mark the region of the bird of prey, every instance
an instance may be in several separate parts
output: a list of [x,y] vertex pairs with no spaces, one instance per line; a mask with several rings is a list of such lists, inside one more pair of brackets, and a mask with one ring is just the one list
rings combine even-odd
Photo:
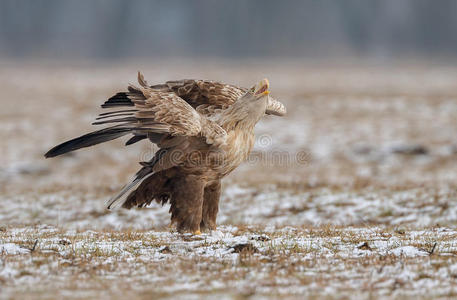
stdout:
[[144,79],[142,74],[138,72],[138,86],[130,85],[127,91],[117,93],[100,106],[111,111],[100,113],[93,125],[109,124],[109,127],[86,134],[56,146],[45,154],[46,159],[85,147],[91,146],[130,134],[134,135],[125,144],[129,145],[144,139],[156,144],[159,149],[150,161],[140,163],[142,167],[130,182],[114,197],[107,202],[107,209],[119,206],[127,208],[148,206],[153,200],[160,204],[170,203],[171,221],[179,232],[190,232],[198,235],[203,230],[215,230],[221,189],[221,179],[231,172],[248,156],[254,143],[254,126],[266,113],[281,116],[287,113],[284,105],[270,96],[268,79],[264,79],[248,89],[209,80],[178,80],[150,86]]

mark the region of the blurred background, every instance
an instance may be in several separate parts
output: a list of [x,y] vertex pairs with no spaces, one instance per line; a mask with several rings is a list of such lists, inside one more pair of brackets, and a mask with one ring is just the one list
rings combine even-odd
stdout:
[[[99,228],[125,226],[148,228],[168,225],[167,208],[109,213],[102,206],[139,168],[138,161],[150,159],[156,149],[146,141],[124,148],[125,138],[46,161],[42,155],[56,144],[96,129],[91,123],[101,110],[98,105],[136,80],[136,71],[141,70],[150,84],[184,78],[212,79],[248,87],[264,77],[270,78],[272,95],[284,103],[289,111],[285,118],[266,116],[256,127],[257,136],[263,138],[255,145],[252,157],[225,180],[220,223],[290,224],[296,226],[310,223],[356,225],[362,223],[431,225],[437,223],[454,225],[457,220],[457,142],[455,136],[457,124],[457,0],[415,0],[229,1],[52,0],[16,1],[0,0],[0,188],[0,221],[9,224],[57,223],[62,226]],[[305,161],[296,162],[299,153]]]
[[49,0],[27,1],[1,0],[0,5],[0,56],[4,58],[21,59],[111,59],[179,57],[214,58],[316,58],[323,59],[352,57],[378,59],[397,59],[401,58],[424,59],[454,59],[457,52],[457,2],[452,0],[349,0],[345,1],[333,0],[314,1],[288,0],[284,1],[262,0],[245,1],[241,0],[225,1],[197,0],[193,1],[99,0]]

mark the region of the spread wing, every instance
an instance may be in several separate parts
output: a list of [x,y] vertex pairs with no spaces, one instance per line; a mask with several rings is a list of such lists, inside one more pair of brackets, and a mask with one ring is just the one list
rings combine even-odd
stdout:
[[172,91],[191,105],[192,107],[197,108],[202,105],[208,105],[217,106],[220,108],[225,108],[233,104],[236,100],[247,92],[247,89],[241,88],[233,85],[207,80],[202,80],[184,79],[186,80],[170,81],[165,83],[171,91]]
[[[113,124],[113,126],[89,133],[56,146],[46,153],[45,157],[53,157],[82,148],[91,146],[130,134],[135,135],[127,141],[126,146],[147,138],[161,147],[165,138],[167,144],[177,141],[172,137],[183,136],[191,136],[200,135],[206,138],[207,144],[218,143],[224,143],[226,132],[219,126],[211,121],[211,117],[230,106],[247,91],[247,89],[227,84],[205,80],[190,80],[169,81],[164,84],[149,86],[140,73],[138,73],[138,80],[141,87],[130,86],[127,92],[121,92],[108,99],[101,107],[113,110],[101,113],[94,124]],[[285,111],[284,105],[270,96],[266,110],[266,114],[284,115]]]
[[[210,121],[211,117],[230,107],[237,99],[246,93],[247,89],[233,85],[221,83],[216,81],[187,79],[174,81],[169,81],[165,83],[151,86],[147,83],[142,74],[138,72],[139,89],[130,85],[128,93],[118,93],[101,106],[105,108],[123,106],[135,106],[133,110],[121,110],[110,113],[101,114],[95,124],[101,124],[111,122],[140,121],[141,126],[135,129],[135,136],[126,143],[128,145],[147,138],[158,144],[160,137],[156,134],[165,133],[173,135],[182,135],[193,136],[199,133],[206,137],[207,143],[222,143],[225,137],[225,131],[214,122]],[[270,96],[266,112],[267,114],[284,115],[285,111],[284,105]]]
[[[172,81],[168,81],[164,84],[160,85],[152,86],[152,88],[161,89],[167,89],[176,93],[179,97],[183,99],[203,115],[210,116],[216,113],[220,110],[226,109],[236,101],[240,97],[245,94],[248,90],[247,88],[240,87],[233,85],[221,83],[216,81],[185,79],[184,80]],[[281,116],[285,115],[286,111],[285,106],[280,102],[272,97],[270,97],[267,105],[266,114]],[[143,78],[143,82],[146,84]]]
[[94,125],[119,123],[124,127],[131,128],[132,132],[135,136],[126,143],[130,144],[142,139],[148,137],[154,142],[158,143],[166,137],[172,136],[195,136],[199,135],[203,136],[208,144],[221,143],[225,142],[226,132],[219,125],[203,116],[199,113],[188,103],[181,98],[176,93],[165,88],[151,87],[147,86],[140,73],[139,78],[140,87],[129,86],[128,92],[119,93],[107,100],[102,106],[104,108],[115,108],[132,106],[132,109],[122,109],[100,114]]
[[269,115],[284,116],[286,113],[286,109],[284,105],[284,104],[272,97],[269,97],[265,113]]

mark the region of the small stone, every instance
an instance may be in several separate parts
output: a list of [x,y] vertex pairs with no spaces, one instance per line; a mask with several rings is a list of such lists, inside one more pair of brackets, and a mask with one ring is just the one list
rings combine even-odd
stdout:
[[360,244],[357,247],[358,249],[363,250],[367,250],[372,251],[372,249],[368,244],[367,242],[364,242]]
[[258,250],[255,246],[250,243],[239,243],[241,244],[237,244],[231,247],[233,249],[235,253],[239,253],[246,252],[257,253],[258,251]]
[[405,229],[401,228],[397,228],[396,230],[395,228],[395,233],[402,235],[404,235],[406,233]]
[[392,147],[392,152],[396,154],[409,155],[427,155],[429,152],[427,148],[421,145],[400,145],[402,146],[397,146],[393,148]]
[[164,246],[160,248],[159,251],[161,253],[167,254],[171,254],[172,253],[171,249],[167,246]]
[[270,241],[270,238],[266,235],[255,235],[257,236],[253,236],[252,235],[251,240],[262,241]]

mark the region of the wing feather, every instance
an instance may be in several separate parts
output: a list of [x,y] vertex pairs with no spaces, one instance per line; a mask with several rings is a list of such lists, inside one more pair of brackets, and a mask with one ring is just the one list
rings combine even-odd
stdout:
[[[151,133],[174,136],[194,136],[201,135],[205,137],[207,143],[222,143],[226,135],[225,131],[211,119],[216,115],[228,108],[247,91],[247,89],[215,81],[186,79],[173,81],[168,81],[164,84],[150,86],[139,71],[138,76],[139,87],[130,85],[127,92],[118,93],[106,101],[101,107],[106,108],[112,108],[117,110],[101,114],[93,124],[127,123],[132,126],[133,134],[144,135]],[[282,116],[286,113],[284,105],[275,99],[270,97],[265,113]],[[127,106],[133,109],[118,109]]]
[[143,136],[150,134],[162,134],[164,139],[167,136],[196,136],[200,135],[206,138],[206,142],[209,144],[225,142],[226,132],[216,123],[207,119],[204,115],[200,114],[194,107],[174,92],[166,85],[149,86],[141,73],[138,73],[138,82],[140,87],[130,85],[127,92],[118,93],[106,101],[102,106],[104,108],[116,108],[120,106],[133,106],[135,109],[123,109],[101,114],[93,124],[95,125],[116,123],[127,124],[132,127],[132,133]]
[[207,105],[223,107],[227,107],[231,105],[248,90],[233,85],[221,83],[216,81],[207,80],[203,80],[183,79],[185,80],[171,81],[167,81],[166,84],[170,90],[183,99],[193,107],[196,108],[201,105]]
[[283,116],[286,114],[286,109],[283,103],[271,97],[269,97],[267,105],[266,112],[265,113],[270,115]]
[[[210,117],[215,114],[231,106],[234,102],[249,90],[246,88],[240,87],[233,85],[221,83],[216,81],[207,80],[203,80],[183,79],[185,80],[167,81],[166,84],[170,90],[183,99],[199,112],[203,115]],[[271,97],[266,110],[266,114],[281,116],[285,115],[286,111],[285,107],[281,102]],[[160,85],[160,89],[164,89],[164,85]]]

